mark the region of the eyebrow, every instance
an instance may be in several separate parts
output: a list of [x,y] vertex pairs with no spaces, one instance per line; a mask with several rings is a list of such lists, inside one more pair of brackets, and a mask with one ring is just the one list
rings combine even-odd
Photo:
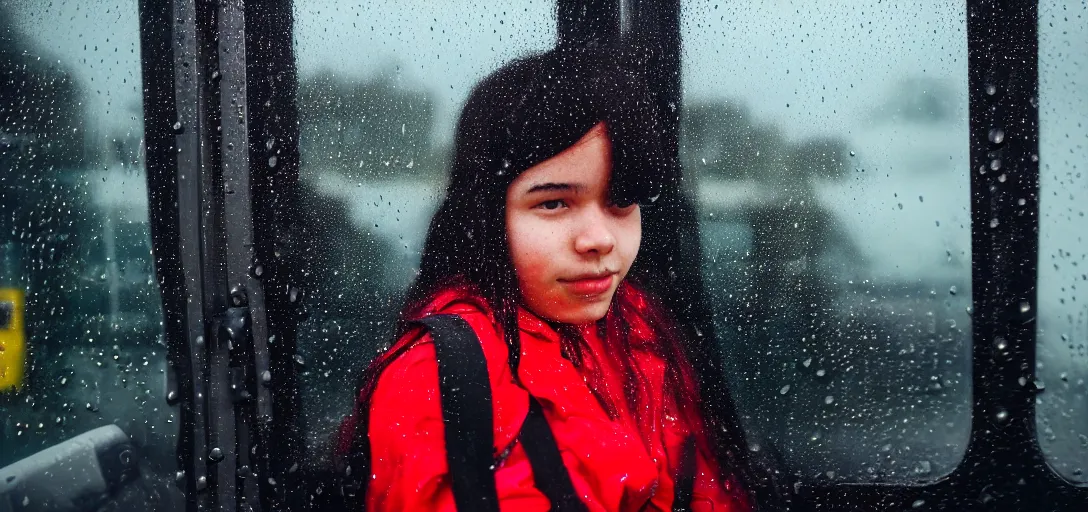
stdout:
[[529,195],[537,192],[552,191],[573,191],[577,192],[585,187],[578,184],[548,182],[550,183],[544,183],[536,184],[529,188],[523,195]]

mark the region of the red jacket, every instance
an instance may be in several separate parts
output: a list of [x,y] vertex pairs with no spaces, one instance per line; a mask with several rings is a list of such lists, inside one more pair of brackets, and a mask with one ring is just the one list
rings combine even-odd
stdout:
[[[673,476],[677,474],[684,440],[691,430],[665,387],[665,360],[640,347],[630,352],[647,385],[642,391],[645,412],[641,422],[623,405],[610,416],[588,383],[598,381],[596,393],[610,397],[615,404],[624,404],[623,376],[605,355],[608,349],[593,329],[582,329],[585,341],[582,364],[577,367],[560,354],[560,336],[552,327],[524,309],[519,312],[521,355],[519,370],[522,387],[514,382],[508,362],[508,348],[485,303],[456,288],[440,293],[421,313],[456,313],[466,320],[480,339],[487,363],[492,393],[496,453],[514,443],[528,410],[528,393],[539,399],[577,493],[590,511],[672,510]],[[455,510],[446,460],[435,351],[429,335],[416,328],[403,336],[387,354],[397,355],[386,361],[370,397],[369,428],[372,474],[366,494],[368,511]],[[501,510],[507,511],[547,511],[551,505],[535,485],[526,453],[518,442],[494,473]],[[693,511],[748,511],[746,500],[730,479],[723,482],[704,449],[697,451]],[[643,320],[631,319],[633,338],[651,331]],[[624,284],[618,292],[641,299],[635,288]],[[596,367],[594,380],[586,374]]]

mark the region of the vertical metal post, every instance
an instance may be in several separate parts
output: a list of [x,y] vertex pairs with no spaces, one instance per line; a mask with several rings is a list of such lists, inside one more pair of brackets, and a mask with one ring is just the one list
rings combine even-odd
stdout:
[[[250,156],[263,150],[250,144],[251,123],[247,42],[247,7],[243,0],[175,0],[163,3],[146,1],[140,3],[149,189],[153,246],[164,305],[169,366],[167,401],[179,405],[178,482],[186,493],[188,510],[263,510],[262,489],[274,488],[283,473],[273,462],[288,450],[269,448],[275,431],[285,439],[295,438],[292,407],[279,407],[288,423],[277,429],[269,340],[272,336],[265,304],[264,280],[268,277],[256,254],[270,245],[254,228],[255,189]],[[290,19],[284,31],[267,36],[290,44]],[[292,360],[293,347],[291,343],[278,359]],[[280,327],[293,330],[283,336],[293,338],[294,323],[286,322]],[[293,377],[284,388],[294,397]],[[162,65],[162,54],[170,55],[171,61]],[[294,67],[279,62],[279,69]]]

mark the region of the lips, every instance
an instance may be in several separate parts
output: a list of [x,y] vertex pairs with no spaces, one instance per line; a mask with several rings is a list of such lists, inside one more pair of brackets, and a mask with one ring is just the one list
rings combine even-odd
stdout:
[[559,280],[575,294],[585,296],[589,296],[598,295],[607,292],[612,286],[613,275],[612,273],[597,277],[590,276],[577,278],[568,280]]

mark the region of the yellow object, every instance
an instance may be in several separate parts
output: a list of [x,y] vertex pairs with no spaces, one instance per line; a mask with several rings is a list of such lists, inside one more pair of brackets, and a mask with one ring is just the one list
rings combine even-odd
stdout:
[[0,288],[0,392],[18,389],[22,387],[26,360],[26,346],[23,319],[24,303],[24,294],[21,289],[11,288]]

